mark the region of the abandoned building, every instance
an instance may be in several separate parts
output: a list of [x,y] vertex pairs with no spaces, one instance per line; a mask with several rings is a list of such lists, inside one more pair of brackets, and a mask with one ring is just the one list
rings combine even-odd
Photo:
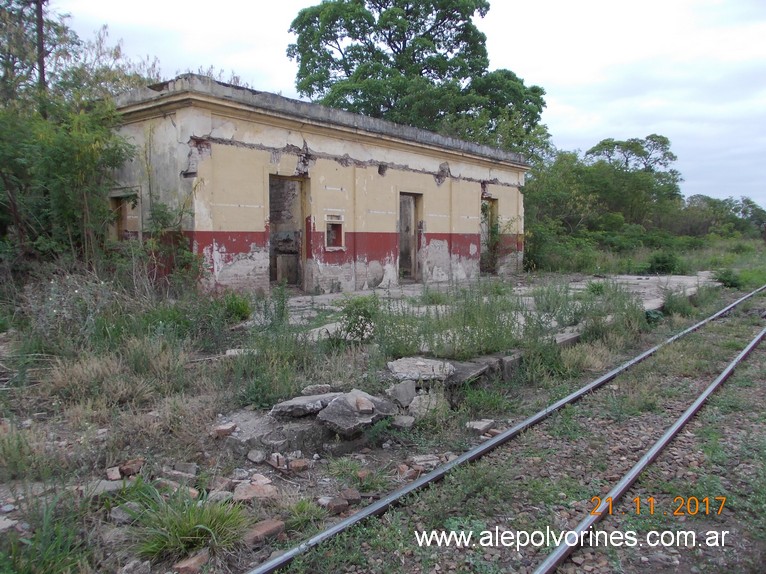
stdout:
[[519,155],[380,120],[218,82],[202,76],[187,74],[162,84],[129,92],[116,99],[122,118],[121,134],[138,147],[136,155],[117,175],[118,186],[109,195],[117,220],[113,233],[119,238],[141,236],[158,206],[166,206],[179,215],[183,231],[208,268],[211,286],[268,293],[272,281],[284,281],[313,293],[395,286],[402,281],[437,282],[475,278],[482,271],[506,274],[518,268],[523,246],[523,202],[520,190],[528,166]]

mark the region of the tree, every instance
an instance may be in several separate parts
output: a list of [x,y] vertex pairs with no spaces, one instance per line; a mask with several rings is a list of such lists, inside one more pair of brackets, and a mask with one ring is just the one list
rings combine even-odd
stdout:
[[301,10],[289,28],[298,38],[287,49],[288,56],[299,63],[296,84],[299,93],[325,105],[510,149],[519,148],[538,125],[544,105],[544,89],[527,85],[510,70],[489,71],[485,36],[472,21],[474,15],[485,16],[490,4],[485,0],[326,0],[321,4]]
[[681,208],[682,198],[680,190],[681,174],[671,166],[677,158],[670,150],[670,140],[664,136],[652,134],[643,139],[633,138],[623,141],[609,138],[601,141],[586,152],[585,157],[590,163],[591,186],[595,189],[608,211],[622,213],[626,222],[644,225],[664,226],[663,218],[671,211]]
[[41,86],[47,86],[51,79],[46,77],[46,70],[57,69],[72,56],[72,51],[78,47],[79,41],[75,33],[66,26],[65,19],[58,15],[43,15],[43,1],[7,0],[0,0],[0,106],[7,106],[13,103],[34,98],[39,92]]
[[119,44],[110,47],[106,27],[91,41],[83,42],[67,26],[65,17],[43,11],[45,0],[2,0],[0,7],[0,67],[0,211],[0,256],[55,256],[66,254],[91,264],[96,259],[103,244],[111,217],[108,207],[107,192],[111,185],[110,174],[130,156],[132,148],[114,132],[117,117],[109,96],[115,92],[158,79],[156,62],[147,60],[136,63],[123,59]]

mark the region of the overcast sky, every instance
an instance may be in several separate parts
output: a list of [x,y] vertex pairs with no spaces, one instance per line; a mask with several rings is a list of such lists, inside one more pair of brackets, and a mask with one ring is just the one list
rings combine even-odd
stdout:
[[[675,166],[685,178],[681,188],[685,195],[703,194],[722,198],[748,196],[766,208],[766,0],[644,0],[640,2],[616,2],[612,0],[492,0],[488,16],[475,22],[486,35],[491,68],[510,68],[528,84],[545,88],[547,107],[542,117],[559,149],[585,151],[604,138],[627,139],[657,133],[668,137],[679,160]],[[293,39],[287,28],[301,8],[317,4],[320,0],[219,0],[215,2],[195,0],[133,0],[127,3],[104,0],[49,0],[53,11],[71,14],[70,26],[84,39],[91,38],[100,25],[108,25],[112,40],[122,39],[125,53],[131,57],[157,56],[165,76],[209,66],[235,72],[254,88],[297,98],[294,83],[297,66],[285,56],[286,47]]]

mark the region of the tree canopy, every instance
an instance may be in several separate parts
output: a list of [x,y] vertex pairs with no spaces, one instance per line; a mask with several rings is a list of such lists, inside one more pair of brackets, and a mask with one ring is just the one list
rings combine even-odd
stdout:
[[473,22],[474,16],[486,16],[490,2],[479,0],[325,0],[321,4],[301,10],[289,28],[298,38],[287,49],[288,56],[299,63],[296,86],[300,94],[325,105],[517,151],[523,148],[529,136],[539,124],[545,101],[543,88],[527,85],[512,71],[503,69],[490,71],[485,36]]
[[83,41],[68,27],[66,17],[47,11],[45,0],[3,0],[0,4],[0,187],[0,260],[10,260],[20,256],[59,256],[63,254],[92,263],[104,241],[111,217],[107,200],[111,170],[122,165],[132,152],[131,147],[113,131],[118,118],[108,95],[158,79],[156,61],[147,60],[135,63],[123,58],[119,45],[110,45],[105,27],[92,41]]

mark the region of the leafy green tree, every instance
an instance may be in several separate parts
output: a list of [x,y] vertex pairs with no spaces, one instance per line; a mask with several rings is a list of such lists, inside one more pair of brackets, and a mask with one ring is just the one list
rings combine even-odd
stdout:
[[490,4],[485,0],[326,0],[321,4],[301,10],[289,28],[298,38],[288,47],[287,55],[299,63],[296,84],[299,93],[325,105],[514,150],[519,150],[538,125],[544,105],[544,89],[527,85],[510,70],[489,71],[485,36],[473,23],[473,15],[485,16]]
[[[107,197],[112,169],[122,165],[132,152],[131,147],[114,132],[117,117],[109,95],[158,78],[156,61],[131,62],[123,58],[119,45],[109,46],[106,27],[91,41],[83,42],[67,27],[65,17],[44,11],[45,0],[2,0],[0,7],[0,63],[2,67],[0,81],[0,258],[65,255],[92,263],[98,258],[111,217]],[[43,36],[37,36],[41,24]]]
[[683,199],[680,190],[681,174],[671,166],[677,158],[670,149],[670,141],[666,136],[652,134],[643,139],[633,138],[623,141],[608,139],[603,140],[587,151],[585,157],[590,163],[589,177],[591,186],[598,194],[607,211],[621,213],[628,223],[650,226],[662,226],[668,223],[665,219],[668,214],[681,208]]

